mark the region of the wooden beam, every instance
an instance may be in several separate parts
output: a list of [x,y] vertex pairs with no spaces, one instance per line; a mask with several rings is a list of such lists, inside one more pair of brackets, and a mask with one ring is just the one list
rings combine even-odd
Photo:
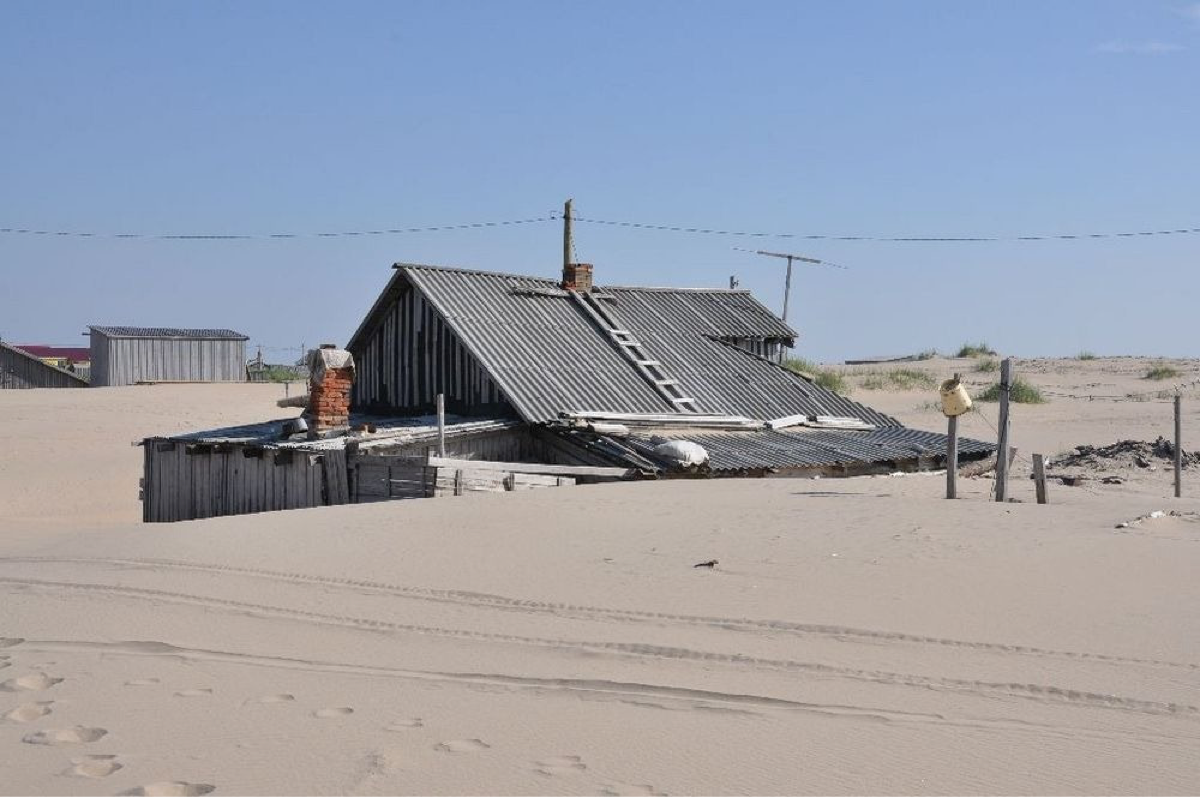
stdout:
[[1035,481],[1036,499],[1038,504],[1048,504],[1046,477],[1043,454],[1032,454],[1033,472],[1033,476]]
[[998,427],[998,453],[996,477],[996,502],[1003,502],[1007,501],[1007,482],[1010,460],[1008,455],[1009,431],[1009,406],[1012,381],[1011,358],[1005,358],[1001,363],[1000,388],[1000,401]]
[[957,416],[949,416],[948,421],[947,446],[946,468],[947,466],[946,499],[956,499],[956,483],[958,464],[958,445]]
[[617,467],[571,466],[534,463],[499,462],[438,457],[430,456],[427,463],[430,467],[470,470],[493,470],[517,473],[558,475],[563,476],[586,476],[616,478],[631,478],[637,475],[637,470]]
[[1182,441],[1181,396],[1178,392],[1174,398],[1174,496],[1178,498],[1182,497]]

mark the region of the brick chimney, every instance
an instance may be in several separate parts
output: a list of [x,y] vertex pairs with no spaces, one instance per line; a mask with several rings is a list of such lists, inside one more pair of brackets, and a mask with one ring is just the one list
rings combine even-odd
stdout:
[[350,353],[331,344],[323,344],[320,348],[309,352],[307,359],[309,371],[309,399],[307,408],[303,416],[308,424],[310,438],[329,437],[347,431],[349,427],[350,396],[355,374],[354,360]]
[[585,292],[590,292],[593,287],[593,264],[581,263],[569,263],[564,266],[563,272],[562,287],[567,290],[573,290]]

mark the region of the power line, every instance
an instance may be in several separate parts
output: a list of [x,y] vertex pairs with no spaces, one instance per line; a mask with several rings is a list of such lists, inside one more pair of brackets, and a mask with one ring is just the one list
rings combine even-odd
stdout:
[[111,239],[192,240],[256,240],[351,237],[392,235],[487,228],[538,223],[554,221],[554,217],[538,217],[524,219],[416,227],[333,232],[240,234],[216,233],[168,234],[136,233],[101,233],[5,227],[0,229],[0,234]]
[[[954,236],[950,235],[920,236],[842,235],[806,233],[764,232],[602,219],[572,215],[572,220],[578,222],[631,229],[717,236],[845,242],[923,243],[977,243],[1000,242],[1075,241],[1200,234],[1200,227],[1100,233],[999,236]],[[544,216],[510,220],[395,228],[323,232],[277,233],[194,233],[172,234],[92,232],[14,227],[0,227],[0,234],[17,236],[62,237],[101,239],[113,239],[195,241],[227,241],[357,237],[414,234],[433,232],[480,229],[561,221],[561,212],[556,211]]]
[[574,216],[574,220],[578,222],[636,229],[707,235],[805,240],[884,242],[961,242],[965,243],[986,242],[1022,242],[1064,240],[1088,240],[1195,234],[1200,233],[1200,227],[1143,231],[1077,234],[1028,235],[1010,236],[900,236],[844,235],[758,232],[688,226],[666,225],[637,222],[608,220]]

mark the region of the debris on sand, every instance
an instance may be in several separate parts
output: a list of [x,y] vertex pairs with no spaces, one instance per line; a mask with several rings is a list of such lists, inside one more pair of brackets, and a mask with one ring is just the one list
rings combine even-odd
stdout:
[[1172,517],[1192,521],[1200,520],[1200,514],[1193,512],[1183,512],[1175,510],[1168,511],[1156,510],[1148,514],[1139,516],[1130,521],[1124,521],[1116,524],[1115,528],[1122,529],[1134,527],[1139,525],[1146,520],[1157,519],[1165,517]]
[[[1087,469],[1102,470],[1118,467],[1154,469],[1154,460],[1174,461],[1175,446],[1172,442],[1160,436],[1153,442],[1125,440],[1103,447],[1087,445],[1076,446],[1075,452],[1055,460],[1054,464],[1059,467],[1079,467]],[[1182,453],[1182,466],[1186,468],[1200,466],[1200,451],[1189,452],[1185,450]]]

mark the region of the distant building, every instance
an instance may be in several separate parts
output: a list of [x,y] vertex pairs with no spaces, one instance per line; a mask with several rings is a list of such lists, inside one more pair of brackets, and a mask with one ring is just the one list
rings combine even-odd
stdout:
[[89,378],[91,352],[89,348],[48,345],[42,344],[15,344],[16,347],[36,357],[48,365],[71,372],[85,379]]
[[62,388],[67,387],[88,387],[88,382],[79,375],[47,363],[22,348],[21,349],[0,341],[0,389]]
[[90,326],[91,384],[95,386],[111,386],[128,385],[144,382],[240,382],[246,379],[245,335],[228,329],[194,329],[115,326]]

